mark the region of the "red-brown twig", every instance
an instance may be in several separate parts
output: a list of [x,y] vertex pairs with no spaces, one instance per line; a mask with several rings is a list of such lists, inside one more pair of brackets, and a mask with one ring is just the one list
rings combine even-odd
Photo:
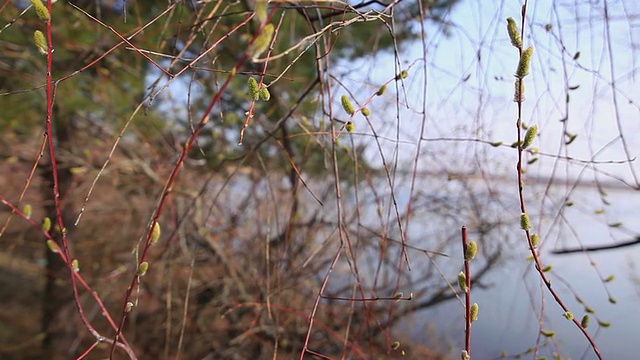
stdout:
[[[556,302],[563,310],[566,313],[570,313],[569,309],[560,296],[551,286],[551,282],[548,278],[545,272],[537,250],[532,240],[531,231],[528,229],[524,229],[530,251],[532,255],[536,270],[549,292]],[[522,214],[527,214],[524,196],[523,163],[523,154],[525,149],[521,146],[517,146],[517,179],[520,209]],[[523,102],[524,96],[516,96],[517,110],[517,120],[516,124],[517,138],[517,143],[521,144],[523,140],[522,133]],[[586,329],[574,316],[571,320],[583,334],[591,346],[594,352],[599,359],[603,359],[596,342]],[[522,9],[521,16],[522,16],[520,33],[521,39],[525,39],[526,14],[528,1],[525,0]],[[523,46],[519,46],[518,48],[520,59],[523,55]],[[522,89],[521,83],[524,79],[518,78],[518,88]]]

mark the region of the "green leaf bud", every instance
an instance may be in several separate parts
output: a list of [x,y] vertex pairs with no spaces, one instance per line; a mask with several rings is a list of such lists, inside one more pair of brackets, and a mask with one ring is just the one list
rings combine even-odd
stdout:
[[388,85],[384,84],[377,90],[376,94],[377,96],[381,96],[385,93],[387,86]]
[[398,74],[396,75],[395,80],[406,79],[408,76],[408,72],[407,70],[403,70]]
[[545,266],[542,270],[542,272],[549,272],[553,270],[553,265],[547,265],[549,266]]
[[530,225],[530,219],[527,213],[521,213],[520,220],[520,225],[523,230],[529,230],[531,226]]
[[71,265],[74,272],[79,272],[79,261],[77,259],[73,259]]
[[523,143],[521,147],[523,150],[528,148],[532,145],[534,141],[538,131],[538,127],[537,125],[533,125],[527,130]]
[[591,307],[587,306],[585,306],[585,311],[588,313],[595,314],[596,310]]
[[568,311],[563,314],[563,315],[566,319],[571,321],[572,319],[573,321],[574,317],[573,313],[572,313]]
[[353,122],[347,122],[345,125],[345,130],[346,128],[347,132],[351,133],[355,131],[355,126]]
[[160,238],[161,234],[161,227],[159,223],[160,222],[155,222],[153,226],[151,240],[151,244],[153,245],[157,244]]
[[502,145],[504,143],[501,141],[496,141],[498,142],[493,142],[489,144],[493,147],[498,147]]
[[617,302],[617,300],[613,297],[610,296],[608,299],[608,301],[612,304],[616,304]]
[[47,41],[44,34],[39,30],[36,30],[33,35],[34,43],[35,43],[38,50],[42,55],[46,55],[48,52],[48,46]]
[[363,116],[368,117],[371,115],[371,112],[369,108],[365,107],[364,106],[361,110],[361,111],[363,115]]
[[342,95],[341,98],[341,103],[343,108],[347,114],[352,115],[355,111],[355,109],[348,96],[346,95]]
[[139,276],[143,276],[145,275],[147,271],[149,266],[148,262],[143,262],[139,264],[137,274]]
[[31,2],[35,9],[37,15],[40,19],[41,20],[46,22],[50,19],[50,15],[48,9],[43,3],[41,0],[31,0]]
[[30,219],[32,214],[32,206],[29,204],[25,205],[25,206],[23,210],[23,213],[27,219]]
[[467,291],[468,293],[469,289],[467,286],[467,282],[465,273],[461,271],[458,275],[458,284],[461,290],[466,293]]
[[529,74],[531,58],[533,53],[534,48],[531,46],[523,51],[521,55],[520,59],[515,76],[519,79],[522,79]]
[[50,218],[49,217],[45,217],[43,220],[42,225],[42,231],[44,232],[48,232],[51,228],[52,223]]
[[587,328],[589,326],[590,320],[590,316],[587,314],[585,314],[582,319],[581,322],[581,324],[583,328]]
[[54,241],[50,239],[46,241],[48,248],[54,253],[58,253],[59,249],[55,241]]
[[471,320],[471,322],[474,322],[478,320],[479,309],[479,305],[477,303],[473,303],[470,310]]
[[400,342],[398,341],[396,341],[392,343],[391,348],[394,350],[399,348],[400,346]]
[[607,328],[611,326],[611,323],[610,322],[602,321],[603,320],[598,320],[598,325],[600,325],[602,327]]
[[513,18],[509,17],[507,20],[508,26],[507,26],[509,37],[513,46],[517,48],[521,48],[522,46],[522,41],[518,27],[515,20]]
[[471,358],[467,350],[462,350],[461,353],[461,360],[470,360]]
[[474,259],[477,254],[478,250],[478,245],[476,241],[472,240],[467,245],[465,252],[465,260],[469,261]]
[[603,280],[605,282],[613,282],[611,281],[615,280],[615,275],[611,274],[613,275],[611,275]]
[[533,247],[537,247],[539,244],[539,234],[535,233],[531,235],[531,240]]
[[555,336],[556,334],[556,332],[554,331],[543,329],[541,329],[540,332],[543,336],[550,338]]

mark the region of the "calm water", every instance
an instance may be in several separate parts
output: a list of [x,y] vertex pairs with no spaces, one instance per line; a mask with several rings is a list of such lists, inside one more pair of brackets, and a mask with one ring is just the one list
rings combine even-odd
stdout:
[[[502,268],[492,273],[484,283],[491,286],[487,289],[476,289],[473,293],[473,301],[480,304],[480,319],[474,324],[472,351],[475,359],[499,358],[504,350],[511,355],[521,353],[536,345],[540,320],[544,322],[543,328],[556,331],[558,335],[549,343],[540,340],[541,356],[550,356],[552,351],[556,351],[566,358],[581,359],[592,359],[596,358],[582,334],[572,323],[564,319],[562,310],[541,285],[531,263],[525,260],[528,253],[525,248],[514,249],[513,258]],[[595,339],[604,357],[608,359],[630,359],[640,353],[640,343],[638,336],[640,325],[640,244],[627,248],[591,253],[589,259],[585,254],[561,255],[544,254],[543,262],[555,266],[551,276],[552,284],[577,318],[581,319],[585,312],[584,307],[575,300],[576,293],[594,310],[588,330]],[[460,302],[447,303],[422,313],[421,318],[436,324],[436,328],[444,332],[440,339],[416,334],[416,340],[436,345],[448,344],[454,347],[452,354],[457,358],[464,339],[464,324]],[[606,209],[610,215],[630,230],[640,234],[640,193],[631,191],[613,191],[608,195],[612,205]],[[609,229],[586,215],[574,217],[573,225],[585,244],[610,244]],[[617,279],[604,285],[598,275],[598,270],[604,278],[614,274]],[[618,231],[612,231],[612,237],[622,240],[633,238]],[[542,247],[547,250],[560,247],[553,238]],[[611,323],[609,328],[598,327],[596,318]],[[617,300],[617,305],[608,302],[609,294]],[[585,191],[582,195],[592,196]],[[570,288],[562,282],[570,284]]]

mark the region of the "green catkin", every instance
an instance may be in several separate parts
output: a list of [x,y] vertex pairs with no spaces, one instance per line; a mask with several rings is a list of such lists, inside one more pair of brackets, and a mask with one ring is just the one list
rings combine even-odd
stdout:
[[137,275],[139,276],[143,276],[145,275],[147,271],[149,266],[148,262],[141,262],[138,268]]
[[248,82],[249,92],[248,90],[249,96],[252,100],[256,101],[258,100],[260,96],[259,91],[259,86],[257,82],[254,77],[250,77],[248,78]]
[[381,96],[385,93],[387,86],[386,84],[383,84],[378,90],[376,93],[377,96]]
[[590,320],[590,316],[587,314],[585,314],[582,319],[581,322],[581,324],[583,328],[587,328],[589,325]]
[[479,305],[477,303],[473,303],[470,310],[471,320],[471,322],[474,322],[478,320],[479,309]]
[[345,125],[345,130],[346,128],[347,132],[351,133],[355,131],[355,126],[353,122],[347,122]]
[[533,247],[537,247],[539,244],[539,234],[535,233],[531,235],[531,240]]
[[531,46],[522,52],[515,76],[519,79],[523,79],[525,77],[529,74],[531,58],[533,53],[534,48]]
[[522,229],[523,230],[527,230],[531,229],[531,220],[529,219],[529,215],[528,215],[524,213],[520,214],[520,226]]
[[458,275],[458,284],[461,290],[466,293],[469,289],[467,286],[466,277],[465,273],[461,271]]
[[32,206],[29,204],[25,205],[25,206],[23,210],[23,213],[27,219],[30,219],[32,214]]
[[50,15],[48,9],[43,3],[41,0],[31,0],[31,2],[35,9],[37,15],[42,21],[46,21],[50,20]]
[[397,74],[395,78],[396,80],[405,79],[408,77],[408,72],[407,70],[403,70],[398,74]]
[[57,253],[58,252],[58,248],[56,244],[53,240],[50,239],[46,241],[48,247],[53,253]]
[[80,268],[79,270],[79,261],[77,259],[73,259],[75,260],[72,260],[72,268],[74,272],[79,272]]
[[507,20],[508,26],[507,26],[509,37],[513,46],[517,48],[521,48],[522,46],[522,41],[518,27],[515,20],[513,18],[509,17]]
[[352,115],[354,114],[355,110],[355,109],[348,96],[346,95],[342,95],[341,99],[341,103],[343,108],[347,114]]
[[523,80],[521,79],[516,79],[515,81],[514,102],[523,102],[525,99],[525,95],[524,97],[525,91],[525,84]]
[[271,96],[269,91],[267,87],[263,84],[260,88],[259,92],[259,96],[261,100],[265,101],[269,101]]
[[251,55],[252,61],[256,59],[265,51],[269,48],[275,32],[275,26],[270,23],[263,27],[262,32],[258,35],[253,44],[251,51]]
[[157,244],[160,238],[161,234],[161,227],[159,223],[157,222],[155,222],[153,227],[151,239],[151,244],[153,245]]
[[521,147],[523,150],[528,148],[532,145],[534,141],[538,131],[538,127],[537,125],[533,125],[527,130],[523,143]]
[[255,2],[254,9],[255,15],[254,20],[261,24],[267,19],[268,1],[266,0],[256,0]]
[[522,213],[520,217],[520,225],[523,230],[527,230],[530,229],[530,220],[529,216],[525,213]]
[[555,331],[547,330],[543,329],[539,332],[544,336],[550,338],[555,336],[556,335]]
[[365,117],[369,117],[371,114],[371,112],[369,108],[365,107],[363,107],[361,111],[362,113]]
[[36,30],[33,35],[34,43],[35,43],[38,50],[42,55],[46,55],[48,51],[48,46],[47,41],[44,34],[40,30]]
[[467,246],[465,252],[465,260],[469,261],[474,259],[477,254],[478,250],[478,246],[476,241],[472,240],[471,240]]
[[42,231],[44,232],[48,232],[51,228],[52,223],[50,218],[49,217],[45,217],[43,220],[42,225]]

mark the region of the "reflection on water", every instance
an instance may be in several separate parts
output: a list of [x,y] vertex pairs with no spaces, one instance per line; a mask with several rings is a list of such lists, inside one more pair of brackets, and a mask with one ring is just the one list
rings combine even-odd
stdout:
[[[528,251],[524,245],[511,253],[511,258],[503,268],[492,273],[483,283],[489,288],[476,288],[472,295],[473,302],[478,302],[481,310],[479,320],[474,324],[472,354],[479,359],[499,358],[503,351],[513,356],[535,347],[538,340],[540,345],[540,356],[551,356],[554,351],[565,357],[591,359],[596,358],[587,341],[575,325],[564,318],[562,309],[558,306],[540,281],[532,263],[526,260]],[[638,280],[640,276],[640,245],[599,252],[564,255],[553,255],[548,252],[555,248],[580,246],[564,231],[556,231],[566,236],[547,236],[542,246],[543,264],[554,266],[550,276],[552,284],[577,319],[581,319],[588,306],[593,312],[588,329],[596,341],[604,358],[613,359],[634,358],[640,351],[638,332],[640,328],[640,284]],[[612,205],[606,209],[608,216],[606,221],[595,221],[585,210],[588,204],[588,191],[572,195],[576,200],[583,202],[582,216],[567,215],[575,234],[583,244],[607,244],[632,239],[631,233],[640,234],[640,193],[631,191],[612,192],[608,198]],[[464,323],[460,302],[450,302],[420,314],[426,322],[436,322],[443,331],[451,331],[446,337],[456,349],[451,352],[457,358],[464,339]],[[556,331],[557,335],[552,340],[537,336],[540,328]],[[434,345],[442,344],[423,337],[421,333],[415,333],[416,339]],[[612,324],[607,329],[598,325],[598,320]],[[603,282],[609,275],[615,275],[615,281]],[[610,226],[613,219],[621,224]],[[610,302],[610,297],[616,300],[615,305]]]

